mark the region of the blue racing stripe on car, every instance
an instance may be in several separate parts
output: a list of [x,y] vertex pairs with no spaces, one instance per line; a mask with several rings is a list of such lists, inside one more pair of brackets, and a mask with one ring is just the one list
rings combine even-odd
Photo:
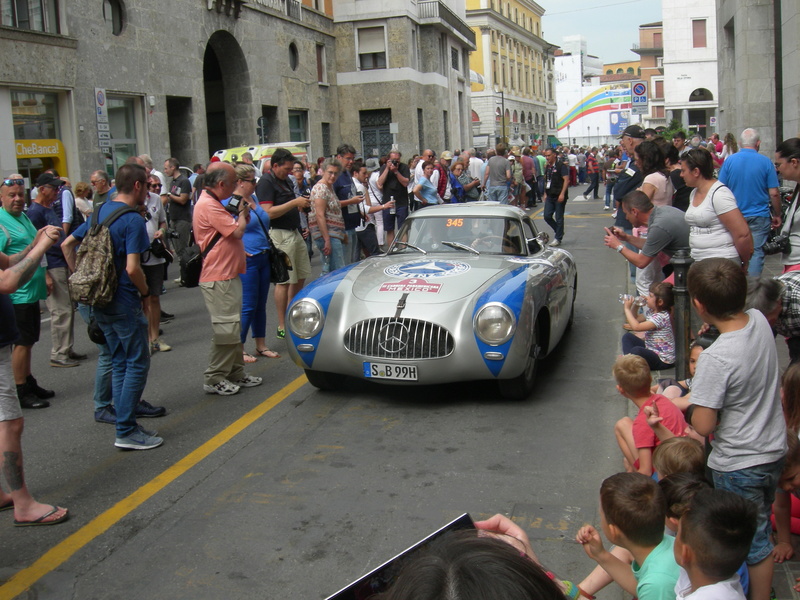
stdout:
[[[526,288],[528,265],[524,265],[512,271],[491,285],[481,296],[476,303],[472,317],[473,321],[478,311],[489,302],[499,302],[504,304],[514,313],[518,326]],[[475,334],[476,344],[487,367],[494,376],[498,376],[503,366],[514,337],[504,344],[497,346],[486,344]],[[489,360],[485,358],[485,352],[495,352],[500,353],[505,357],[501,360]]]
[[[318,302],[322,309],[323,315],[327,317],[329,306],[335,292],[339,285],[353,267],[359,263],[353,263],[317,279],[301,290],[293,300],[292,305],[305,298],[312,298]],[[295,348],[300,344],[312,344],[315,350],[308,352],[297,352],[308,368],[312,367],[321,338],[325,330],[324,326],[314,338],[307,339],[299,338],[287,327],[287,332]]]

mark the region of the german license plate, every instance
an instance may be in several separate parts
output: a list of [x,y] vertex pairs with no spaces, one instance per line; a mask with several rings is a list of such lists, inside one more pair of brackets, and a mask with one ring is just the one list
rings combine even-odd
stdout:
[[363,362],[364,374],[365,378],[398,380],[403,381],[417,381],[418,378],[417,367],[413,365],[398,365],[370,362]]

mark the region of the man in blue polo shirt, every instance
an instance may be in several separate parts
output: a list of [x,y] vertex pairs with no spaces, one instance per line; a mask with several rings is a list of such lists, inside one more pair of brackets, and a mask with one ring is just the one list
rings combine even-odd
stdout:
[[771,228],[779,228],[781,224],[781,205],[776,170],[770,158],[759,153],[760,139],[757,130],[750,128],[743,131],[740,137],[740,151],[726,158],[719,173],[719,181],[728,186],[732,190],[738,206],[747,222],[752,234],[754,246],[754,253],[748,266],[748,276],[759,277],[763,269],[764,257],[763,246],[767,239]]
[[344,257],[346,264],[357,262],[360,258],[360,244],[357,237],[356,229],[361,223],[361,214],[357,205],[364,200],[363,195],[358,195],[351,171],[352,165],[354,161],[355,149],[352,145],[344,143],[338,147],[336,158],[342,165],[342,171],[334,185],[334,190],[340,201],[345,227],[347,241],[344,247]]

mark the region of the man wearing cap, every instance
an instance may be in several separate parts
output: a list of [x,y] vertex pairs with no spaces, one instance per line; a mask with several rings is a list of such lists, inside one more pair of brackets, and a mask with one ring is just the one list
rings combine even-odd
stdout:
[[[46,254],[47,261],[46,282],[48,292],[46,304],[51,316],[50,326],[52,342],[50,361],[50,367],[75,367],[79,365],[78,361],[88,358],[85,354],[76,353],[73,348],[74,340],[74,306],[69,294],[68,278],[70,273],[59,242],[49,248]],[[38,229],[51,225],[64,228],[65,237],[72,231],[70,222],[65,223],[52,207],[57,197],[59,188],[63,187],[63,181],[50,173],[46,172],[37,178],[36,183],[39,192],[36,199],[28,209],[28,216],[33,224]]]
[[[11,355],[11,364],[16,385],[16,393],[23,408],[45,408],[49,406],[47,399],[55,395],[53,391],[41,388],[31,373],[31,357],[32,347],[39,339],[41,318],[39,312],[39,301],[46,298],[47,294],[45,277],[45,268],[41,264],[24,278],[9,294],[14,313],[10,320],[15,321],[18,334]],[[0,184],[0,198],[2,205],[0,212],[0,252],[5,256],[17,255],[21,259],[43,233],[38,233],[35,227],[23,210],[25,205],[25,190],[23,176],[15,174],[3,180]],[[60,224],[54,229],[50,227],[43,230],[53,236],[60,230]],[[51,198],[55,198],[54,190]]]
[[439,197],[443,199],[445,203],[450,203],[452,199],[452,187],[449,176],[451,162],[453,158],[452,152],[448,151],[443,151],[440,157],[439,163],[435,166],[434,171],[431,176],[431,183],[437,190]]
[[[381,169],[378,177],[377,184],[382,193],[382,200],[384,204],[394,198],[395,205],[394,214],[389,210],[383,211],[383,228],[386,233],[388,245],[392,242],[396,231],[401,227],[408,215],[409,200],[408,195],[408,187],[410,172],[408,165],[401,161],[401,152],[393,150],[389,153],[387,162]],[[371,158],[366,163],[369,171]]]
[[[626,217],[625,211],[621,207],[621,200],[630,192],[637,189],[642,185],[643,178],[634,160],[634,149],[645,140],[644,130],[638,125],[634,124],[626,128],[620,137],[620,142],[627,155],[627,167],[617,175],[617,182],[612,190],[616,205],[614,226],[627,234],[632,234],[633,227]],[[635,266],[631,263],[630,271],[631,277],[635,277]],[[633,246],[628,246],[632,251],[636,251]]]

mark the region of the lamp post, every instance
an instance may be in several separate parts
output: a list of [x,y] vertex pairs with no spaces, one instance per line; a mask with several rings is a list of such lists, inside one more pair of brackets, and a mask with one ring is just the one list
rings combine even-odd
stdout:
[[599,128],[601,127],[597,126],[597,146],[600,147],[601,145],[600,136]]
[[502,128],[501,135],[501,140],[503,143],[507,143],[506,136],[505,105],[504,102],[504,93],[503,89],[499,86],[495,86],[495,93],[499,93],[501,97],[501,124]]

